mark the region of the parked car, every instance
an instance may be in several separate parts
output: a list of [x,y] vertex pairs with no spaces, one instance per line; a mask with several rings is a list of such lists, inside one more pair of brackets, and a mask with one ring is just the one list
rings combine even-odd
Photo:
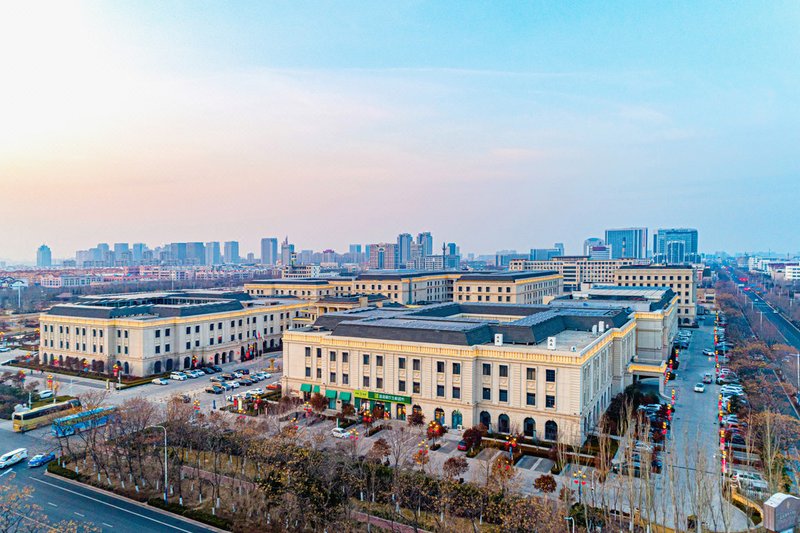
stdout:
[[225,381],[221,376],[212,376],[209,380],[210,382],[221,383]]
[[39,467],[48,463],[52,461],[56,458],[54,453],[51,452],[46,454],[38,454],[34,456],[29,460],[28,465],[31,468]]
[[50,399],[54,396],[54,392],[53,391],[48,389],[48,390],[41,391],[37,394],[39,394],[39,399],[43,400],[46,399]]
[[467,451],[468,449],[468,447],[466,441],[462,440],[458,442],[457,449],[460,451]]
[[220,386],[226,391],[232,390],[234,388],[231,382],[223,382],[219,384],[221,385]]
[[214,370],[208,367],[202,367],[200,370],[206,374],[209,375],[214,374]]
[[702,382],[705,384],[711,384],[713,381],[713,377],[711,373],[705,373],[703,377]]
[[172,372],[170,375],[170,379],[175,380],[182,381],[187,380],[187,376],[184,373],[180,372]]
[[334,438],[338,438],[343,439],[349,438],[350,434],[350,433],[347,429],[341,428],[335,427],[337,428],[332,428],[331,433],[331,434]]
[[242,378],[244,374],[241,372],[237,370],[237,371],[232,372],[232,375],[236,378]]
[[161,385],[168,385],[170,381],[164,378],[156,378],[152,380],[153,385],[154,384]]
[[218,373],[223,371],[222,367],[221,367],[217,365],[212,365],[211,367],[214,371],[218,372]]
[[186,377],[190,379],[195,379],[198,377],[193,370],[189,370],[182,371]]
[[249,392],[255,395],[262,395],[266,392],[263,389],[259,388],[254,388],[247,392]]
[[266,389],[271,390],[281,390],[282,387],[280,383],[271,383],[266,386]]
[[226,380],[231,380],[235,379],[235,375],[229,373],[225,373],[221,376]]
[[254,381],[249,378],[245,377],[244,377],[240,379],[239,382],[242,385],[251,385],[255,383]]
[[272,374],[265,372],[264,371],[263,375],[265,379],[269,379],[273,377]]
[[244,368],[241,369],[237,369],[236,372],[238,372],[244,375],[249,375],[251,370]]
[[238,388],[240,387],[240,383],[237,381],[230,381],[229,384],[234,388]]
[[705,392],[705,385],[702,383],[696,383],[694,387],[694,392],[703,393]]
[[205,388],[205,392],[215,394],[221,394],[224,390],[223,388],[217,385],[213,385]]

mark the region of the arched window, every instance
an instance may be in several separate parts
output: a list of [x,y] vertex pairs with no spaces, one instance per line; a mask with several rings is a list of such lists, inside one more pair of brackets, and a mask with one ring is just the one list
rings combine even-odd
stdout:
[[444,410],[440,408],[436,408],[434,412],[434,418],[436,422],[443,426],[445,425],[445,414]]
[[501,414],[498,419],[498,432],[501,433],[506,434],[510,433],[510,422],[509,418],[507,414]]
[[523,425],[523,433],[525,437],[534,438],[535,436],[535,420],[532,418],[525,418]]
[[186,369],[190,368],[191,364],[191,358],[187,356],[187,357],[184,358],[183,364],[183,368]]
[[456,410],[452,412],[451,419],[452,425],[451,423],[451,428],[457,428],[463,424],[463,420],[462,413],[458,410]]
[[558,437],[558,427],[556,422],[550,420],[545,423],[545,439],[551,441],[556,441]]
[[491,428],[491,415],[487,412],[486,411],[482,411],[479,416],[479,420],[480,424],[481,424],[487,428]]
[[169,372],[173,370],[173,361],[171,358],[166,360],[166,371]]
[[123,367],[123,373],[127,375],[128,373],[129,375],[129,364],[128,362],[124,362]]
[[162,365],[161,361],[157,361],[154,363],[153,372],[154,374],[158,374],[162,373]]
[[219,353],[216,353],[214,357],[214,364],[217,365],[219,364]]

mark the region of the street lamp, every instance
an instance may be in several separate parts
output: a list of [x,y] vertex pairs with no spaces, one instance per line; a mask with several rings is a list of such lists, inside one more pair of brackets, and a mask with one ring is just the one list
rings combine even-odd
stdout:
[[578,486],[579,502],[579,506],[582,502],[582,488],[586,483],[586,475],[582,469],[573,473],[574,483]]
[[571,521],[571,533],[575,533],[575,522],[573,517],[568,516],[568,517],[563,518],[568,521]]
[[164,500],[165,504],[168,503],[168,470],[167,443],[167,430],[164,426],[160,425],[152,425],[145,428],[161,428],[164,432]]

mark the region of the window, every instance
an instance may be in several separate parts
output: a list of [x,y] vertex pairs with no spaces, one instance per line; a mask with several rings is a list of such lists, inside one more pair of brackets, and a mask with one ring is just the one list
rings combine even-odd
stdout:
[[437,385],[437,389],[436,391],[437,397],[444,397],[445,393],[445,389],[443,385]]
[[195,340],[195,347],[200,347],[200,342],[199,340]]
[[341,357],[341,361],[344,363],[348,363],[349,361],[349,353],[347,352],[342,352]]
[[211,323],[209,327],[210,331],[213,331],[214,329],[214,325],[215,327],[214,323]]
[[526,404],[530,406],[535,406],[536,404],[536,397],[535,393],[531,393],[529,391],[526,395]]
[[311,357],[311,347],[305,347],[305,356],[307,357]]
[[191,334],[191,327],[189,326],[188,325],[185,329],[185,333],[188,335]]
[[529,380],[535,380],[536,378],[536,369],[534,368],[527,368],[526,371],[526,379]]
[[155,336],[156,338],[160,338],[161,334],[161,330],[155,330]]
[[166,328],[165,331],[165,337],[169,337],[171,332],[171,328]]
[[437,373],[444,373],[445,369],[445,363],[442,361],[437,361],[436,365]]
[[452,374],[455,375],[460,375],[461,368],[461,364],[459,363],[453,363],[452,366]]
[[311,377],[311,367],[306,366],[305,369],[305,377]]
[[483,363],[482,368],[482,374],[485,376],[490,376],[491,374],[491,364],[487,363]]
[[195,327],[195,333],[199,333],[200,331],[200,327],[201,326],[197,325]]
[[119,330],[117,330],[117,338],[121,338],[121,331]]
[[97,336],[97,331],[96,329],[92,329],[92,336],[95,337]]
[[124,333],[124,338],[126,338],[127,340],[128,336],[128,330],[125,330]]
[[349,374],[342,374],[342,384],[345,385],[349,385]]
[[550,395],[546,395],[546,408],[555,408],[555,396]]
[[378,367],[382,367],[383,365],[383,356],[381,355],[376,355],[376,359],[375,359],[377,368]]
[[383,388],[383,378],[379,377],[377,377],[376,380],[376,388],[381,389]]
[[491,389],[486,387],[485,386],[482,390],[482,399],[485,400],[491,400]]
[[368,388],[369,388],[370,384],[370,381],[369,376],[364,376],[362,377],[363,381],[363,387]]
[[235,327],[235,320],[232,320],[230,324],[231,327]]
[[420,371],[421,365],[421,363],[419,359],[413,359],[412,362],[412,366],[414,371]]
[[418,382],[413,382],[412,385],[412,393],[415,394],[419,394],[420,392],[420,383]]
[[400,380],[398,383],[398,391],[403,392],[407,391],[406,390],[406,383],[404,380]]
[[502,377],[508,377],[508,366],[506,365],[500,365],[499,368],[499,376]]
[[322,377],[322,370],[321,368],[317,368],[316,371],[316,375],[317,379],[321,379]]
[[452,395],[453,399],[460,399],[460,387],[453,387],[452,390]]
[[120,354],[121,352],[121,346],[118,345],[117,348],[117,353]]
[[508,391],[504,389],[500,389],[499,392],[499,401],[502,402],[508,402]]
[[362,361],[364,365],[369,365],[370,363],[370,355],[368,354],[363,354],[362,357]]
[[317,358],[321,358],[322,356],[322,350],[321,348],[317,348],[316,351],[316,356]]
[[330,351],[329,354],[329,359],[331,362],[335,362],[336,360],[336,352],[334,351]]
[[213,345],[214,343],[214,339],[212,336],[209,340],[209,345]]
[[156,345],[155,348],[155,352],[156,354],[160,354],[160,349],[162,348],[158,345]]
[[166,344],[165,347],[165,352],[170,352],[170,344]]
[[238,326],[241,327],[242,325],[242,319],[239,319],[238,322]]
[[191,348],[191,342],[189,341],[190,342],[186,342],[186,350],[190,350]]
[[406,367],[406,360],[404,357],[400,357],[399,359],[398,357],[398,368],[401,369],[405,369]]
[[329,378],[329,382],[332,383],[336,383],[336,374],[335,372],[331,372]]
[[554,383],[556,380],[556,371],[553,369],[546,369],[546,382]]

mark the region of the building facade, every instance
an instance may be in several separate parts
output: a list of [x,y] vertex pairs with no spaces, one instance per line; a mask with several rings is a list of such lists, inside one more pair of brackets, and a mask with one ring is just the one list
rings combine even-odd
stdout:
[[525,305],[546,303],[551,299],[563,295],[563,277],[554,271],[529,271],[513,272],[506,272],[474,273],[463,274],[455,281],[453,291],[454,301],[461,302],[491,302],[521,304]]
[[626,259],[608,260],[601,260],[593,259],[587,256],[565,256],[545,261],[517,260],[511,261],[508,269],[513,271],[526,270],[552,270],[563,276],[563,285],[565,292],[579,289],[582,284],[592,283],[607,284],[613,284],[615,271],[624,266],[636,264],[642,262],[647,264],[647,260]]
[[677,228],[663,229],[657,230],[653,237],[653,245],[654,251],[653,255],[654,262],[670,264],[681,264],[689,262],[699,262],[700,258],[698,252],[698,230],[691,228]]
[[644,259],[648,257],[648,229],[643,227],[633,227],[635,228],[610,229],[605,231],[605,244],[611,247],[612,259],[630,258],[637,259]]
[[36,266],[39,268],[47,268],[52,266],[52,257],[51,250],[48,246],[43,244],[37,250],[37,255]]
[[626,373],[626,366],[635,353],[634,321],[622,309],[571,310],[532,306],[451,303],[429,306],[414,311],[370,308],[322,315],[311,328],[286,332],[284,336],[284,390],[288,394],[307,398],[316,391],[328,397],[330,409],[340,409],[343,403],[352,403],[358,411],[368,410],[382,418],[403,419],[414,410],[421,411],[426,418],[457,429],[481,423],[500,434],[519,433],[545,441],[561,441],[576,445],[584,442],[615,394],[614,377]]
[[691,325],[696,324],[697,309],[696,276],[696,270],[690,266],[638,265],[632,265],[619,268],[614,275],[615,279],[614,284],[621,287],[668,287],[680,298],[677,307],[677,318],[680,325]]
[[73,365],[99,372],[108,372],[118,362],[123,375],[146,376],[195,366],[202,363],[215,364],[241,360],[259,353],[281,347],[281,335],[295,326],[295,320],[308,309],[308,302],[298,299],[255,299],[243,292],[187,290],[149,293],[136,293],[82,297],[78,303],[57,305],[40,315],[40,352],[43,362],[57,366]]

